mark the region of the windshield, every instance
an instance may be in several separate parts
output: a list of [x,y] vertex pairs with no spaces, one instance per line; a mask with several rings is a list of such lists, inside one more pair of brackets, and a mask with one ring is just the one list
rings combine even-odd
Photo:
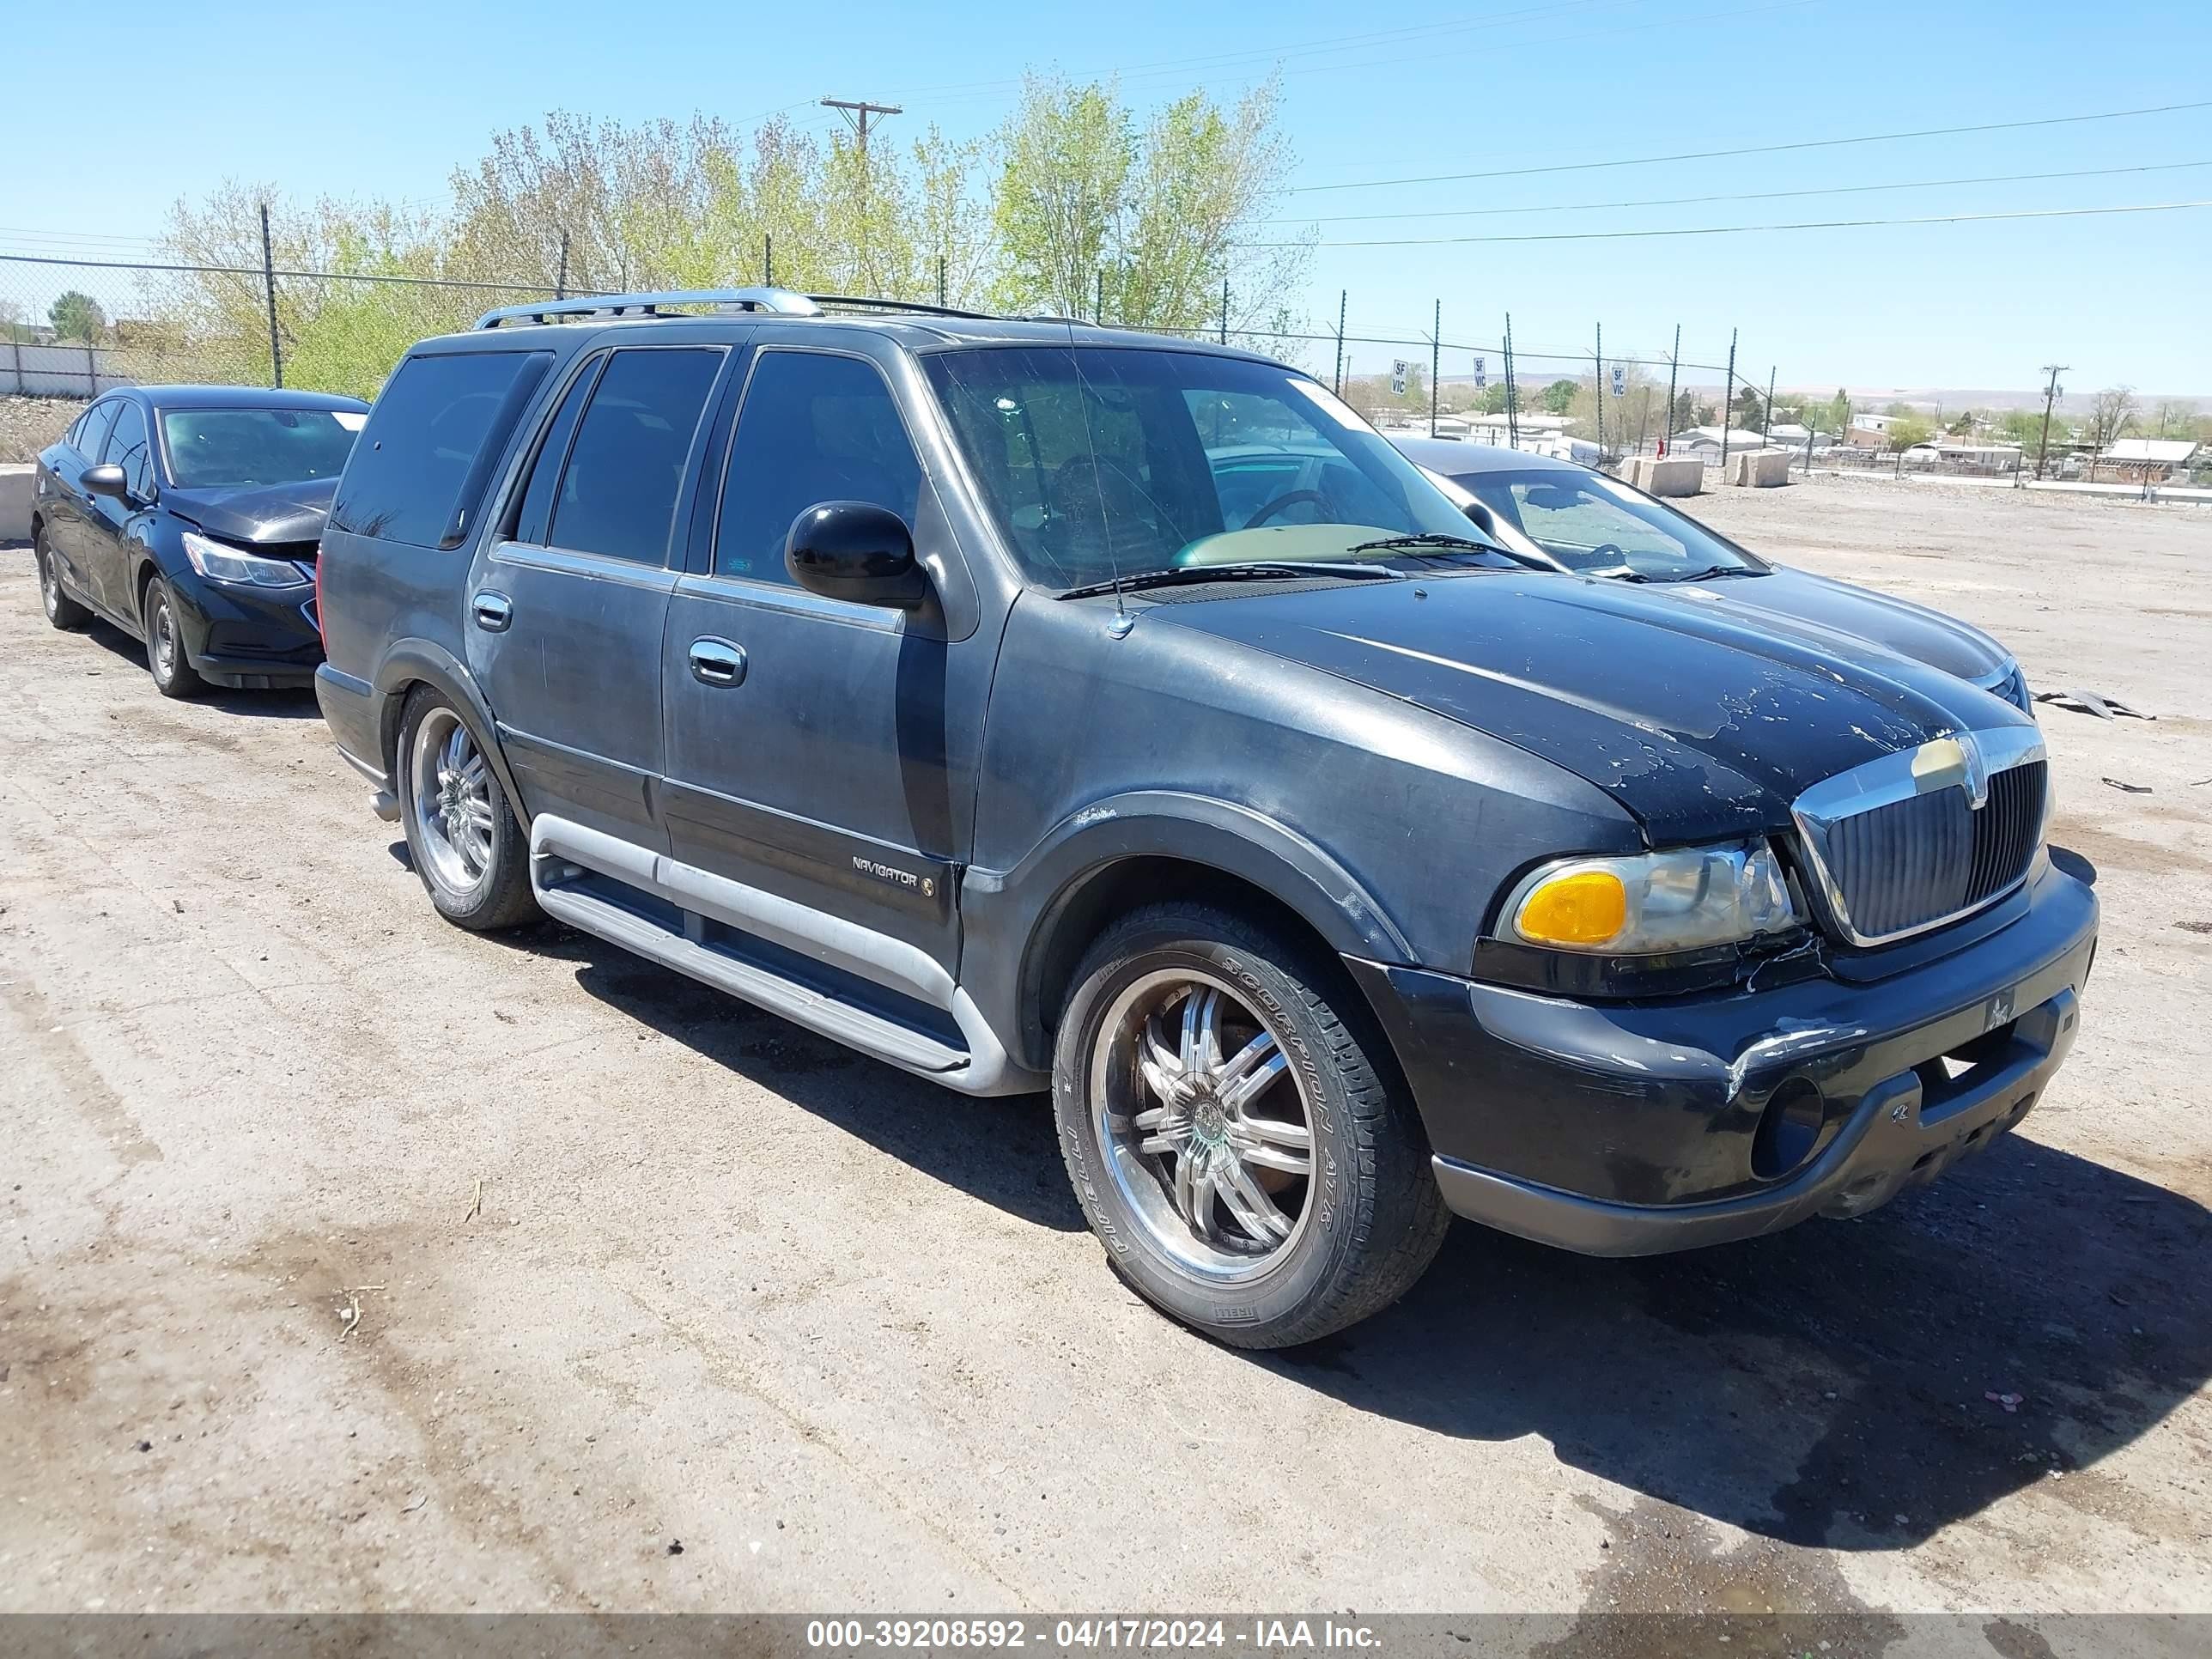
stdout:
[[172,483],[183,489],[271,484],[335,477],[341,471],[366,416],[353,410],[223,408],[170,410],[161,413],[162,434]]
[[1764,573],[1765,568],[1711,534],[1690,518],[1606,475],[1578,469],[1545,468],[1456,474],[1453,481],[1487,507],[1504,529],[1519,532],[1537,547],[1573,570],[1631,574],[1655,580],[1668,580],[1719,569]]
[[1402,535],[1468,536],[1468,520],[1414,467],[1324,387],[1285,367],[1203,354],[1152,349],[987,347],[935,354],[926,360],[934,389],[1006,543],[1031,580],[1068,588],[1172,568],[1259,562],[1343,562],[1354,544]]

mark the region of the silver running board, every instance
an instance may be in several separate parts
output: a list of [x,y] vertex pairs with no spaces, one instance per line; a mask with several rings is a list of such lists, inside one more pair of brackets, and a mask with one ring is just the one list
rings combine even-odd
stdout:
[[[539,815],[531,825],[531,882],[539,906],[552,916],[884,1061],[970,1095],[1000,1095],[1046,1088],[1044,1078],[1017,1066],[966,994],[933,958],[913,945],[561,818]],[[950,1014],[966,1046],[958,1047],[714,947],[689,922],[680,933],[563,879],[563,869],[572,866],[599,873],[672,905],[685,915],[721,922]]]

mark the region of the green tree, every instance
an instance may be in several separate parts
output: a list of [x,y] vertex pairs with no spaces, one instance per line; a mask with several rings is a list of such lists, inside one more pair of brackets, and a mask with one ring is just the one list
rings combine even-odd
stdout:
[[1893,452],[1900,452],[1929,441],[1935,436],[1935,428],[1929,421],[1917,416],[1907,414],[1892,417],[1886,433],[1887,446]]
[[1554,415],[1565,415],[1569,413],[1573,405],[1577,390],[1577,382],[1572,379],[1560,378],[1543,387],[1540,395],[1541,406],[1545,413]]
[[1670,424],[1673,431],[1678,433],[1687,430],[1698,424],[1697,403],[1692,393],[1685,390],[1677,392],[1674,403]]
[[1732,408],[1731,417],[1734,425],[1743,430],[1759,430],[1763,427],[1765,417],[1765,404],[1761,394],[1751,386],[1746,385],[1738,388]]
[[1057,76],[1032,75],[995,142],[1000,161],[992,216],[1004,260],[1000,294],[1007,308],[1090,317],[1103,291],[1105,319],[1133,325],[1194,331],[1220,326],[1224,282],[1229,289],[1229,328],[1277,327],[1285,320],[1281,296],[1296,289],[1310,260],[1311,242],[1263,232],[1262,222],[1282,198],[1294,157],[1280,127],[1280,84],[1270,81],[1227,108],[1195,91],[1140,121],[1109,82],[1073,86]]
[[106,313],[98,301],[80,291],[70,289],[58,296],[49,309],[48,319],[59,337],[93,343],[100,340],[108,331]]

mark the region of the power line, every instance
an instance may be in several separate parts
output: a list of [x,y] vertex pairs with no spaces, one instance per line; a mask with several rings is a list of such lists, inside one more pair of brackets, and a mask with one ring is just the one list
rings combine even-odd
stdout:
[[2062,179],[2165,172],[2212,167],[2212,160],[2054,172],[2032,173],[1765,191],[1565,204],[1551,204],[1509,207],[1400,211],[1388,213],[1265,220],[1267,224],[1313,224],[1369,222],[1542,214],[1805,198],[1989,184]]
[[1917,216],[1765,224],[1410,239],[1381,239],[1324,241],[1314,245],[1302,242],[1266,242],[1237,244],[1243,248],[1267,249],[1316,246],[1332,248],[1395,247],[1572,241],[1718,235],[1785,231],[1928,225],[2179,211],[2212,208],[2212,200],[2094,207],[2048,209]]
[[1790,152],[1938,137],[1948,137],[2072,125],[2212,108],[2212,99],[2162,106],[2068,116],[1856,136],[1657,155],[1445,174],[1295,186],[1288,193],[1297,194],[1509,178]]

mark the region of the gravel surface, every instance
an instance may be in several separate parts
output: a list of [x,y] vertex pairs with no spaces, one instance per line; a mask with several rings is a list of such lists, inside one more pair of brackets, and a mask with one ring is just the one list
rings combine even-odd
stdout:
[[57,441],[89,401],[61,398],[0,397],[0,465],[35,460],[40,450]]
[[1863,1611],[2212,1608],[2212,1128],[2203,1109],[2212,1065],[2212,514],[1841,483],[1700,500],[1694,510],[1778,556],[1952,608],[2012,641],[2036,684],[2102,689],[2161,716],[2154,725],[2045,710],[2063,793],[2055,840],[2095,866],[2106,927],[2073,1060],[2018,1134],[1876,1215],[1681,1257],[1611,1263],[1556,1254],[1460,1224],[1424,1285],[1388,1315],[1310,1350],[1261,1358],[1211,1346],[1121,1291],[1078,1219],[1042,1100],[969,1101],[894,1073],[586,938],[552,927],[485,939],[441,923],[303,695],[163,702],[128,641],[46,629],[25,550],[0,550],[0,1109],[9,1135],[0,1216],[0,1609],[1528,1610],[1577,1615],[1594,1648],[1614,1611],[1719,1606],[1850,1620]]

